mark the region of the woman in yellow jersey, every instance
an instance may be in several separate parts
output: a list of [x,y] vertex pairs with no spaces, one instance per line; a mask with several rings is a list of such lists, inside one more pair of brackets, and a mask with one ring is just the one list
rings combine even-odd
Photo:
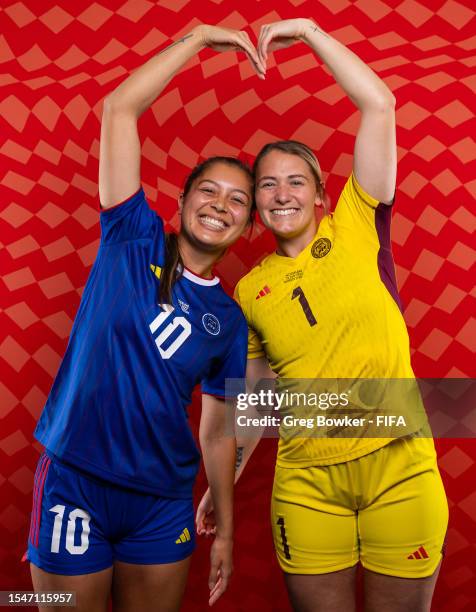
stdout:
[[[308,19],[294,19],[263,26],[257,48],[261,61],[266,62],[269,50],[301,41],[312,47],[362,114],[355,143],[353,170],[340,196],[334,214],[328,214],[320,166],[310,148],[294,141],[271,143],[261,150],[254,165],[257,206],[263,221],[276,237],[277,249],[240,281],[235,292],[249,324],[248,375],[250,382],[275,375],[280,379],[413,379],[408,336],[400,307],[390,246],[390,220],[396,180],[395,98],[384,83],[354,54]],[[363,565],[366,611],[429,611],[441,558],[448,517],[447,501],[437,466],[433,440],[419,432],[419,424],[398,437],[280,438],[272,501],[272,524],[276,552],[295,611],[354,611],[357,563]],[[206,534],[213,530],[210,499],[206,493],[197,513],[197,532]],[[258,440],[248,437],[239,443],[239,475]]]

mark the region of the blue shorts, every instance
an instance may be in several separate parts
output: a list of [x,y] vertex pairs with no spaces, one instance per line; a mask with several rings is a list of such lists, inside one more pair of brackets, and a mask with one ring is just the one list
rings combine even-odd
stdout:
[[77,575],[95,572],[111,567],[115,560],[135,564],[161,564],[179,561],[189,556],[195,547],[193,499],[174,499],[159,497],[110,484],[73,468],[44,453],[40,458],[35,475],[32,512],[26,559],[47,572],[64,575]]

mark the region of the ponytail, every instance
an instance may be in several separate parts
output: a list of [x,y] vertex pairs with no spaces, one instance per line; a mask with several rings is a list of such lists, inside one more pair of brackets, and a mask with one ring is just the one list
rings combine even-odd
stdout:
[[160,278],[159,292],[158,294],[159,304],[171,304],[172,300],[172,291],[174,283],[182,276],[184,268],[178,245],[178,236],[174,233],[166,233],[165,238],[165,263],[161,271]]

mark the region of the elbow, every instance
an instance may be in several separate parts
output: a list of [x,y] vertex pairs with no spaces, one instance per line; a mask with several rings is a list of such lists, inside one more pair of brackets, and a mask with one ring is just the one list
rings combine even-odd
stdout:
[[395,96],[389,89],[385,88],[386,90],[376,97],[375,104],[376,108],[382,112],[395,112],[396,100]]
[[103,101],[103,114],[111,114],[117,107],[117,101],[114,95],[114,91],[105,97]]
[[133,110],[127,103],[122,96],[118,95],[115,90],[104,98],[103,103],[103,116],[132,116],[137,118]]

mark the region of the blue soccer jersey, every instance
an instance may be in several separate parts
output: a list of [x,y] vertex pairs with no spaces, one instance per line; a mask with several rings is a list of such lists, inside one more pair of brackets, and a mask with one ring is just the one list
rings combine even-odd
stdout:
[[97,257],[90,274],[72,330],[67,350],[35,432],[35,437],[52,453],[64,461],[110,482],[167,497],[184,498],[191,496],[200,456],[189,426],[187,412],[193,389],[200,382],[204,393],[225,397],[225,378],[244,378],[246,365],[247,324],[238,306],[223,290],[218,279],[203,279],[186,270],[174,286],[172,305],[158,305],[158,284],[165,257],[165,237],[162,220],[149,208],[142,189],[126,201],[101,213],[101,241]]

